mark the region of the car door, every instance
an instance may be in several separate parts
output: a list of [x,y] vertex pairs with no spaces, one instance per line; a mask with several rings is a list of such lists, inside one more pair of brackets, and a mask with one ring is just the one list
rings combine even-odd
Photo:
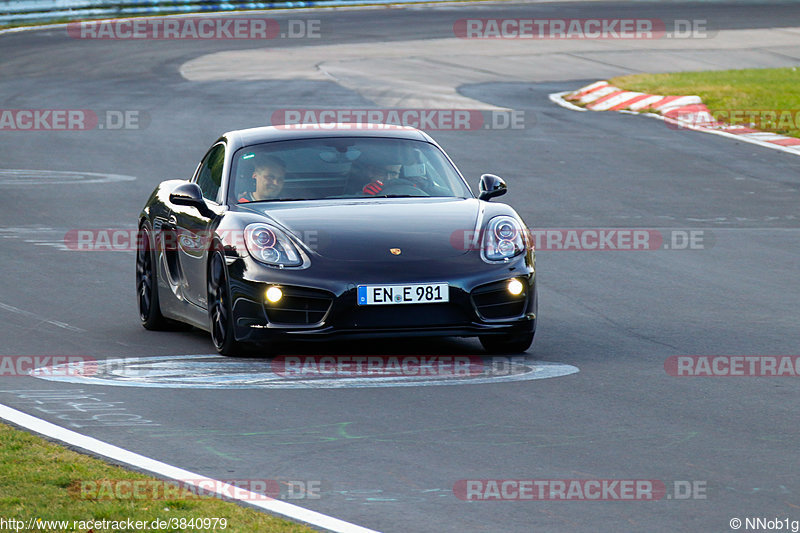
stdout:
[[169,222],[176,228],[177,256],[183,279],[182,292],[185,299],[190,303],[203,307],[207,307],[206,269],[211,239],[211,227],[214,220],[223,208],[219,201],[225,158],[225,144],[220,141],[209,150],[199,166],[192,181],[198,184],[202,191],[205,202],[209,209],[203,214],[195,207],[173,205]]

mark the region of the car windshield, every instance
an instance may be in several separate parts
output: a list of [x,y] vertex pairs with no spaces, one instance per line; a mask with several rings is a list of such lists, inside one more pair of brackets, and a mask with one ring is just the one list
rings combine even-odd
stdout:
[[231,168],[232,179],[228,194],[230,203],[237,203],[342,198],[376,198],[417,196],[450,197],[472,197],[471,193],[461,177],[446,157],[435,145],[422,141],[400,139],[363,138],[335,138],[282,141],[249,146],[238,150],[234,155]]

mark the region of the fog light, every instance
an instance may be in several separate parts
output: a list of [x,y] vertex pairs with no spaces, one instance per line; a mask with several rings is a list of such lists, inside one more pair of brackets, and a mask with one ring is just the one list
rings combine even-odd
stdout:
[[522,283],[517,279],[513,279],[508,282],[507,288],[510,294],[515,296],[520,295],[523,291],[524,287]]
[[266,292],[266,298],[269,302],[273,303],[277,303],[282,297],[282,290],[276,286],[271,286]]

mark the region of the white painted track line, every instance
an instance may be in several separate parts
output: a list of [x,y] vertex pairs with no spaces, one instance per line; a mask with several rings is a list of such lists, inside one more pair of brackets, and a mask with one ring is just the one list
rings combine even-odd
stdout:
[[[238,500],[266,511],[333,532],[350,533],[377,533],[375,531],[288,503],[272,499],[265,500],[265,496],[231,486],[227,484],[141,455],[59,426],[4,405],[0,404],[0,418],[39,434],[102,456],[158,475],[164,478],[180,481],[183,485],[192,485],[228,499]],[[208,489],[209,485],[215,487],[214,491]],[[237,498],[231,497],[237,493]]]

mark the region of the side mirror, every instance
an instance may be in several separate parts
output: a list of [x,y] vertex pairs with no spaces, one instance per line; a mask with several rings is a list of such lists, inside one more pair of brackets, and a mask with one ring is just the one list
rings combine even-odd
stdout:
[[170,193],[169,198],[170,202],[176,205],[192,206],[199,208],[201,204],[205,205],[200,187],[195,183],[186,183],[178,186]]
[[507,186],[503,179],[493,174],[483,174],[480,179],[479,186],[479,199],[489,201],[491,198],[501,196],[507,192]]
[[188,206],[197,208],[203,216],[212,216],[213,212],[208,207],[203,197],[201,188],[195,183],[185,183],[176,187],[169,195],[169,201],[175,205]]

